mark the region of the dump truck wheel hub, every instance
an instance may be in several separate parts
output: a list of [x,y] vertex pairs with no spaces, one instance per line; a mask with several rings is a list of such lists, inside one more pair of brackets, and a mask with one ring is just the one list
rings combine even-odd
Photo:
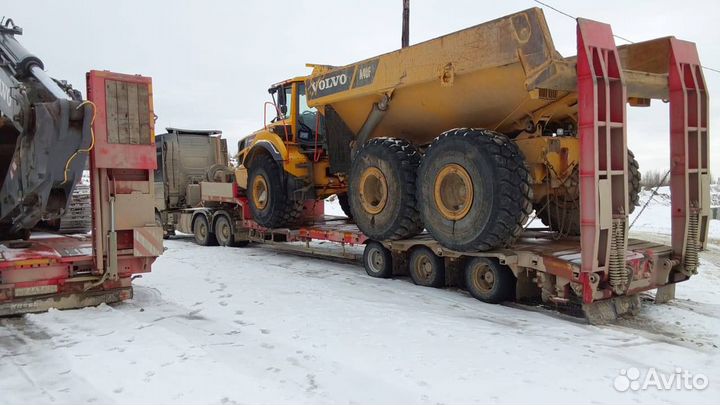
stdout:
[[258,209],[262,210],[266,207],[268,200],[268,186],[265,178],[261,176],[258,176],[253,179],[252,190],[252,194],[253,200],[255,204]]
[[469,174],[462,166],[453,163],[445,166],[441,169],[435,181],[434,190],[434,196],[437,207],[443,217],[449,220],[457,221],[465,217],[472,206],[474,190],[472,181]]
[[375,167],[368,167],[362,174],[360,182],[360,197],[362,206],[365,211],[373,215],[378,214],[384,209],[387,201],[388,191],[387,180],[381,171]]

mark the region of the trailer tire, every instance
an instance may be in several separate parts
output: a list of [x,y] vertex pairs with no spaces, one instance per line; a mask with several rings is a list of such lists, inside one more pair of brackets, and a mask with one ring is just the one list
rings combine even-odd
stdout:
[[349,203],[352,216],[359,229],[372,240],[397,240],[411,237],[421,232],[423,227],[417,207],[416,192],[416,173],[422,157],[414,146],[405,140],[390,138],[376,138],[367,142],[358,152],[353,162],[349,184]]
[[443,258],[438,256],[429,248],[425,246],[417,246],[410,251],[408,262],[408,271],[413,282],[417,285],[437,288],[444,287],[445,283],[445,263]]
[[353,217],[352,212],[350,207],[349,196],[346,192],[345,194],[338,194],[337,196],[339,204],[343,212],[350,221],[352,221]]
[[363,264],[367,274],[372,277],[381,278],[390,278],[393,274],[393,266],[392,253],[380,243],[375,241],[368,241],[366,244],[363,255]]
[[445,247],[461,251],[484,251],[510,246],[523,230],[523,226],[532,210],[532,193],[530,175],[525,165],[525,160],[519,148],[503,134],[488,130],[460,128],[448,131],[437,137],[427,150],[418,171],[418,198],[421,216],[428,232]]
[[512,299],[514,295],[517,281],[511,270],[506,266],[500,264],[497,259],[484,257],[474,257],[466,262],[465,267],[465,286],[467,291],[475,298],[484,302],[495,304]]
[[217,246],[218,242],[216,238],[214,233],[212,233],[207,217],[205,215],[199,214],[193,221],[193,233],[197,244],[203,246]]
[[291,198],[291,194],[284,184],[283,180],[286,176],[281,167],[269,154],[259,154],[251,161],[248,178],[248,199],[253,219],[262,227],[273,228],[290,226],[298,222],[303,210],[303,200],[296,201]]

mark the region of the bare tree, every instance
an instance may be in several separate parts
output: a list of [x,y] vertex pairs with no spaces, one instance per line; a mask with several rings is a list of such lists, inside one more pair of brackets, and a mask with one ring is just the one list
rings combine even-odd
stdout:
[[669,176],[666,176],[666,172],[662,172],[655,170],[651,170],[645,172],[642,176],[640,184],[642,188],[648,189],[652,189],[659,186],[669,186]]

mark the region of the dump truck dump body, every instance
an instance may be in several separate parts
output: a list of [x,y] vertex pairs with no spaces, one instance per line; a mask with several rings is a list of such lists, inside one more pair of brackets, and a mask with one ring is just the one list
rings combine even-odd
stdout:
[[[553,120],[575,119],[577,83],[574,57],[564,59],[555,49],[542,10],[534,8],[343,67],[317,66],[306,81],[309,105],[316,107],[331,105],[355,134],[359,133],[373,105],[387,95],[392,99],[383,119],[372,132],[372,137],[399,136],[419,144],[428,143],[443,131],[458,127],[488,128],[504,133],[511,133],[530,128],[539,121],[544,109],[552,108]],[[639,98],[662,98],[667,96],[667,63],[662,63],[669,50],[668,38],[618,48],[627,68],[628,96]]]

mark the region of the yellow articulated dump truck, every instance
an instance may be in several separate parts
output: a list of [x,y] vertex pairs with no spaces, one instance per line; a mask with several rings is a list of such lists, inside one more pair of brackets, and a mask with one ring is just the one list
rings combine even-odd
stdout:
[[[533,209],[548,227],[560,235],[581,234],[580,171],[582,158],[579,135],[577,57],[563,58],[555,49],[542,10],[533,8],[389,53],[344,66],[308,65],[314,69],[309,76],[293,78],[270,87],[273,120],[241,142],[236,180],[240,190],[245,190],[254,220],[264,227],[289,227],[303,220],[303,202],[337,194],[346,212],[368,238],[381,241],[407,239],[425,230],[444,247],[464,251],[485,251],[509,246],[516,240]],[[642,106],[668,95],[668,38],[618,48],[624,82],[627,93],[623,95],[631,105]],[[620,210],[625,217],[637,204],[640,174],[633,154],[627,150],[624,137],[613,137],[612,158],[626,185],[612,180],[614,190],[622,189],[625,197]]]

